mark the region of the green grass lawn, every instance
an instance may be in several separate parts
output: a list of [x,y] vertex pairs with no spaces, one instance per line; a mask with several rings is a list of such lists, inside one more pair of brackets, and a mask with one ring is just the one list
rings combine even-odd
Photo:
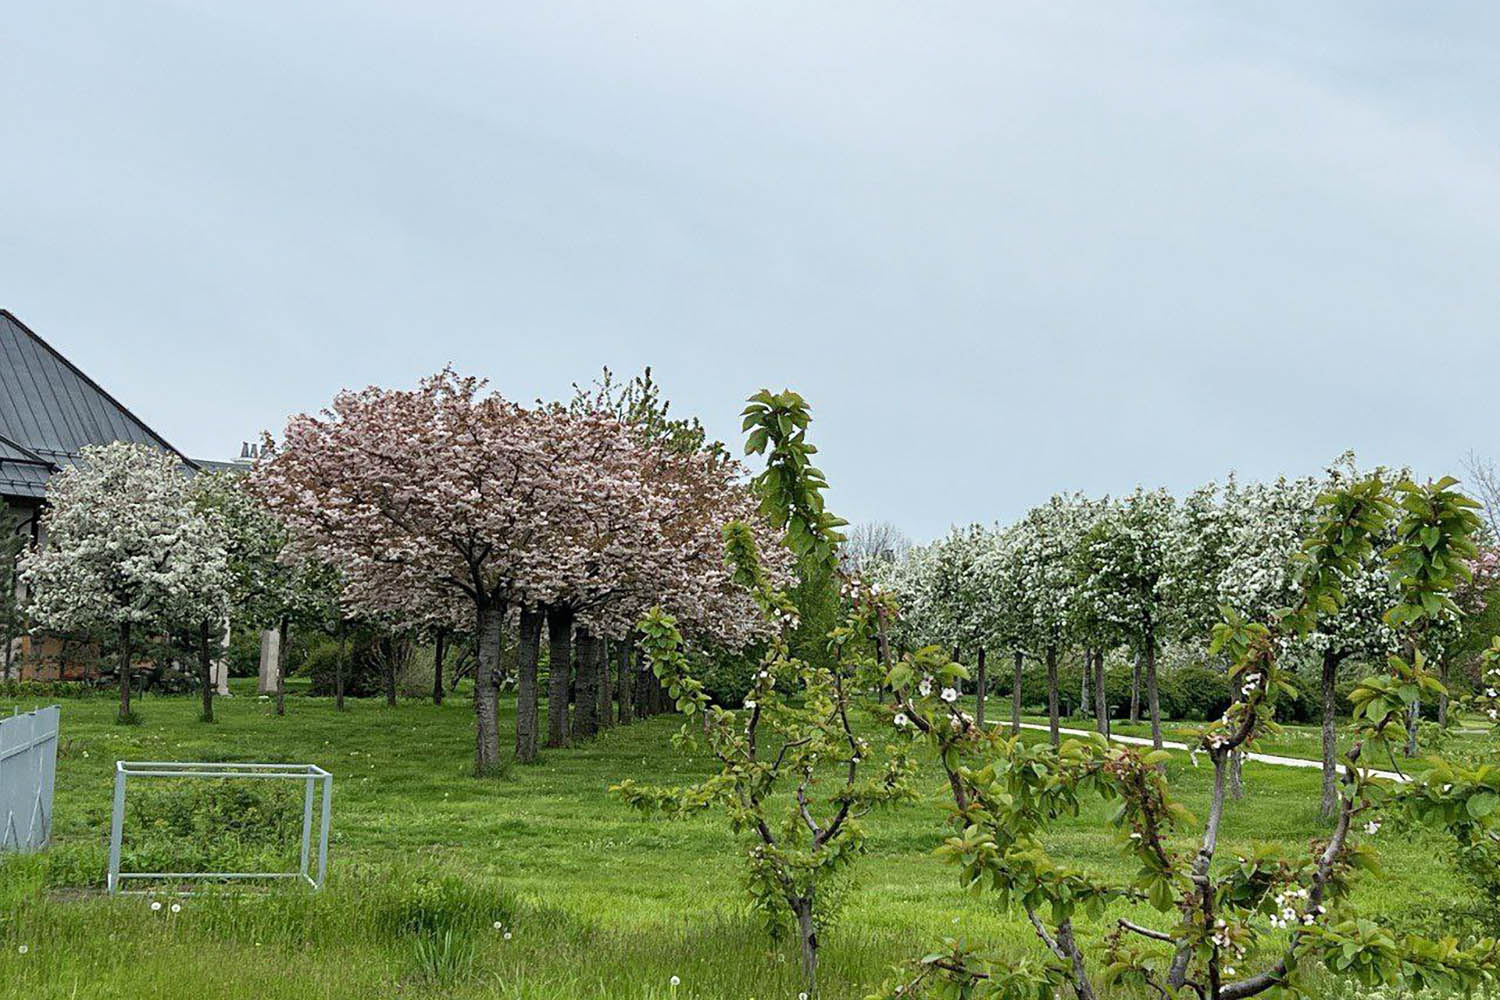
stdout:
[[[585,748],[548,751],[540,762],[483,782],[470,777],[473,728],[469,703],[458,697],[440,709],[422,702],[353,701],[342,715],[327,700],[290,696],[283,719],[253,695],[218,700],[219,722],[201,725],[193,698],[141,698],[142,726],[116,727],[110,697],[65,701],[52,849],[0,865],[0,995],[30,998],[357,998],[373,997],[700,998],[795,997],[799,989],[795,949],[774,945],[745,911],[737,843],[716,814],[677,823],[635,815],[605,790],[624,776],[668,784],[704,773],[706,762],[681,758],[668,743],[681,720],[669,716],[613,729]],[[326,891],[185,899],[180,913],[151,910],[145,897],[101,897],[113,766],[117,759],[294,761],[319,763],[335,774],[330,876]],[[871,854],[858,865],[843,917],[824,937],[823,996],[858,998],[937,937],[959,933],[1006,953],[1035,953],[1026,920],[959,891],[954,875],[932,857],[944,820],[937,770],[928,768],[921,777],[922,801],[870,818]],[[1429,931],[1450,909],[1468,905],[1436,837],[1381,832],[1385,875],[1362,882],[1355,899],[1361,910]],[[1326,829],[1317,816],[1318,773],[1250,764],[1245,769],[1246,795],[1226,819],[1223,854],[1267,840],[1301,852]],[[1053,848],[1074,863],[1124,875],[1104,805],[1059,826]],[[1211,775],[1182,756],[1169,766],[1173,790],[1201,816]],[[1190,849],[1193,831],[1185,831],[1175,846]]]

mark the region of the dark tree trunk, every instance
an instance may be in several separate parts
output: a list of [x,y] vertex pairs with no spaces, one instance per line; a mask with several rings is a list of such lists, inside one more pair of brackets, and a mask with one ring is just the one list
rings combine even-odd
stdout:
[[1056,646],[1048,646],[1045,655],[1047,674],[1047,688],[1050,741],[1055,748],[1060,745],[1059,718],[1059,686],[1057,656]]
[[1084,648],[1081,669],[1080,696],[1079,711],[1080,717],[1085,715],[1091,710],[1090,683],[1090,676],[1092,665],[1092,650]]
[[976,724],[982,728],[985,724],[985,716],[987,685],[986,666],[986,649],[984,645],[979,645],[977,653],[976,708]]
[[1337,779],[1336,702],[1336,681],[1339,658],[1333,650],[1325,650],[1322,661],[1321,684],[1322,692],[1322,816],[1333,817],[1338,807]]
[[618,687],[618,721],[622,724],[628,724],[632,721],[633,711],[633,673],[631,661],[631,641],[628,639],[618,643],[618,662],[617,667]]
[[1445,657],[1439,664],[1439,679],[1443,687],[1438,696],[1438,725],[1446,728],[1448,721],[1448,712],[1449,698],[1448,694],[1449,674],[1449,663]]
[[388,636],[381,641],[380,645],[385,663],[385,680],[386,702],[388,707],[395,707],[397,703],[397,685],[398,645],[394,637]]
[[1161,749],[1162,741],[1155,644],[1154,637],[1148,637],[1145,659],[1145,677],[1152,732],[1153,748]]
[[345,710],[345,668],[347,657],[347,623],[341,620],[339,626],[339,651],[335,666],[335,694],[336,710],[341,712]]
[[278,628],[278,643],[276,661],[276,689],[275,712],[277,716],[285,716],[285,681],[289,624],[288,618],[284,615],[280,620]]
[[576,679],[576,706],[572,733],[575,743],[593,739],[598,734],[598,684],[596,676],[599,659],[597,648],[601,640],[585,627],[579,627],[574,638],[578,673]]
[[[1407,739],[1405,749],[1405,756],[1411,758],[1416,756],[1418,747],[1418,729],[1421,711],[1421,697],[1419,689],[1417,698],[1409,708],[1407,722]],[[1407,662],[1415,668],[1416,663],[1417,647],[1415,639],[1409,639],[1407,643]]]
[[212,665],[210,627],[208,622],[199,622],[199,668],[202,700],[201,721],[210,723],[214,721],[213,699],[214,689]]
[[601,731],[613,725],[613,685],[610,667],[609,646],[608,640],[601,636],[598,640],[596,676],[598,725]]
[[542,612],[524,606],[520,613],[518,651],[517,655],[518,673],[516,720],[516,757],[525,764],[537,759],[539,739],[539,713],[537,677],[542,620]]
[[120,657],[120,698],[119,719],[123,722],[131,719],[131,676],[130,649],[131,629],[129,621],[125,621],[120,624],[119,631]]
[[444,691],[443,678],[443,666],[445,651],[445,631],[439,630],[435,636],[434,663],[433,702],[435,706],[441,706],[443,702]]
[[1140,696],[1142,672],[1141,654],[1137,653],[1133,666],[1129,713],[1129,722],[1133,724],[1140,723]]
[[1012,735],[1018,735],[1021,730],[1021,722],[1023,702],[1023,693],[1024,653],[1018,649],[1013,652],[1014,670],[1012,697],[1012,717],[1011,721]]
[[1110,717],[1105,678],[1104,661],[1105,657],[1103,651],[1095,650],[1093,656],[1093,664],[1095,711],[1098,731],[1108,739],[1110,735]]
[[477,659],[474,677],[474,706],[476,718],[476,744],[475,771],[477,776],[484,777],[495,773],[500,765],[498,721],[498,678],[505,607],[501,602],[481,604],[477,609]]
[[571,673],[573,615],[571,609],[563,606],[547,607],[546,614],[549,648],[548,736],[546,742],[547,747],[566,746],[568,735],[568,702]]

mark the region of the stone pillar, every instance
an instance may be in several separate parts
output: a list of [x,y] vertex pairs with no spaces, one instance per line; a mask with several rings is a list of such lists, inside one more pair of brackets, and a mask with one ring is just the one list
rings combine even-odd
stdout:
[[280,639],[278,630],[270,629],[261,632],[259,668],[257,694],[274,695],[277,689],[277,683],[281,665]]
[[228,683],[229,676],[228,649],[232,632],[231,625],[226,620],[221,646],[225,654],[212,663],[210,674],[211,680],[215,687],[217,696],[226,696],[230,694]]

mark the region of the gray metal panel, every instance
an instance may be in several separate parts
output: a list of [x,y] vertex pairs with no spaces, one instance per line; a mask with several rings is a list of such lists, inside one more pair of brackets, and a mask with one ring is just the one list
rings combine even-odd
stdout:
[[[10,313],[0,309],[0,437],[57,466],[72,464],[83,447],[120,441],[153,445],[177,455],[189,470],[196,466]],[[22,469],[16,456],[7,461],[4,450],[0,448],[0,496],[43,496],[45,479],[34,468]]]
[[60,708],[56,705],[30,713],[0,718],[0,851],[32,851],[44,847],[50,838]]

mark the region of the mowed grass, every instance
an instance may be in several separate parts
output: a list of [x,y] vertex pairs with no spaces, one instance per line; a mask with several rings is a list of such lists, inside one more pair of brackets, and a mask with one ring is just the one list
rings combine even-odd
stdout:
[[[351,701],[343,714],[324,699],[289,696],[285,718],[251,695],[218,700],[219,722],[201,724],[193,698],[142,698],[142,726],[117,727],[109,697],[64,701],[53,849],[0,865],[0,996],[33,998],[360,998],[373,997],[698,998],[795,997],[801,988],[794,949],[774,943],[747,912],[740,884],[742,847],[717,813],[681,821],[639,817],[606,792],[624,777],[672,785],[707,773],[707,761],[682,757],[669,743],[682,720],[668,716],[613,729],[584,747],[546,751],[542,761],[485,781],[471,777],[473,721],[469,703]],[[330,878],[322,893],[295,891],[183,899],[181,912],[152,911],[146,898],[101,896],[113,766],[117,759],[317,762],[335,774]],[[946,819],[937,770],[929,765],[918,782],[920,800],[867,818],[870,854],[858,864],[842,916],[824,937],[822,996],[860,998],[939,937],[961,935],[1004,954],[1037,953],[1026,919],[959,890],[953,871],[932,857]],[[1466,905],[1440,837],[1381,832],[1385,874],[1362,882],[1355,898],[1361,910],[1431,934],[1449,910]],[[1250,764],[1245,769],[1246,793],[1227,818],[1222,850],[1228,857],[1260,840],[1302,853],[1327,830],[1317,813],[1318,773]],[[1067,862],[1126,877],[1135,866],[1121,861],[1105,804],[1059,824],[1049,846]],[[1210,776],[1181,755],[1168,766],[1173,791],[1201,817]],[[1192,850],[1197,830],[1183,830],[1174,846]],[[1103,928],[1089,925],[1083,934],[1096,941]]]

